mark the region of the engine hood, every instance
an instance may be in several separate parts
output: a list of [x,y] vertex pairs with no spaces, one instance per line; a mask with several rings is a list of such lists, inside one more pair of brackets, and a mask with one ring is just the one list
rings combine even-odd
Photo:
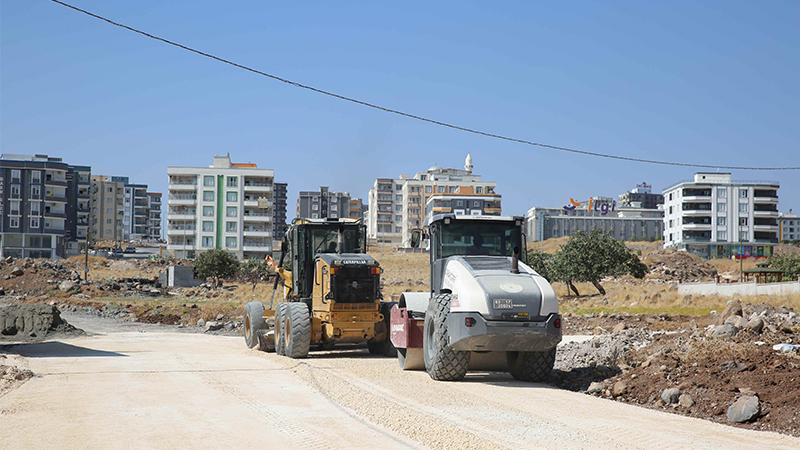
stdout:
[[533,320],[558,311],[554,293],[548,282],[520,262],[520,274],[511,273],[511,257],[465,256],[463,257],[452,257],[447,261],[441,287],[454,293],[450,311],[473,311],[481,313],[485,318],[493,320]]

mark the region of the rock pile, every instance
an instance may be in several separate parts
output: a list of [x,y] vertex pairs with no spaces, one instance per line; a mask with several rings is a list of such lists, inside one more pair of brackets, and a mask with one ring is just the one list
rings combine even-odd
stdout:
[[40,339],[52,334],[83,334],[82,330],[77,329],[63,320],[57,307],[41,303],[39,304],[17,304],[0,307],[0,334],[4,337],[12,337],[16,340],[25,339]]
[[650,270],[648,278],[684,282],[713,281],[718,273],[717,269],[694,255],[684,252],[680,252],[673,249],[666,249],[653,252],[647,255],[643,260]]

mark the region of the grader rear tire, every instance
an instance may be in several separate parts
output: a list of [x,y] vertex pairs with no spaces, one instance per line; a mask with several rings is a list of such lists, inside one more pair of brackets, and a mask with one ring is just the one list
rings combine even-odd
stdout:
[[307,303],[298,302],[287,304],[285,311],[284,329],[285,347],[285,355],[291,358],[305,358],[309,354],[311,335],[311,321]]

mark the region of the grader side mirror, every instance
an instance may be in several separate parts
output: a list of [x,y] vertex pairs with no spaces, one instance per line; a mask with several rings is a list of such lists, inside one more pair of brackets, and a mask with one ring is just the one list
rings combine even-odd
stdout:
[[422,236],[422,234],[420,230],[414,230],[412,231],[411,240],[411,247],[413,248],[417,248],[419,247]]

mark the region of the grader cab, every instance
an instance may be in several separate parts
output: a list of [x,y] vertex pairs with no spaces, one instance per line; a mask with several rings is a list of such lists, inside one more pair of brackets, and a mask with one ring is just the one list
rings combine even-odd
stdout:
[[250,302],[245,306],[245,340],[250,348],[257,346],[261,349],[294,358],[306,357],[312,345],[322,349],[330,349],[336,344],[367,342],[370,353],[395,356],[395,350],[389,338],[389,312],[394,304],[383,302],[380,287],[381,269],[378,262],[366,253],[366,229],[359,221],[348,219],[300,219],[294,221],[284,238],[274,291],[278,291],[279,279],[283,287],[281,297],[277,303]]

